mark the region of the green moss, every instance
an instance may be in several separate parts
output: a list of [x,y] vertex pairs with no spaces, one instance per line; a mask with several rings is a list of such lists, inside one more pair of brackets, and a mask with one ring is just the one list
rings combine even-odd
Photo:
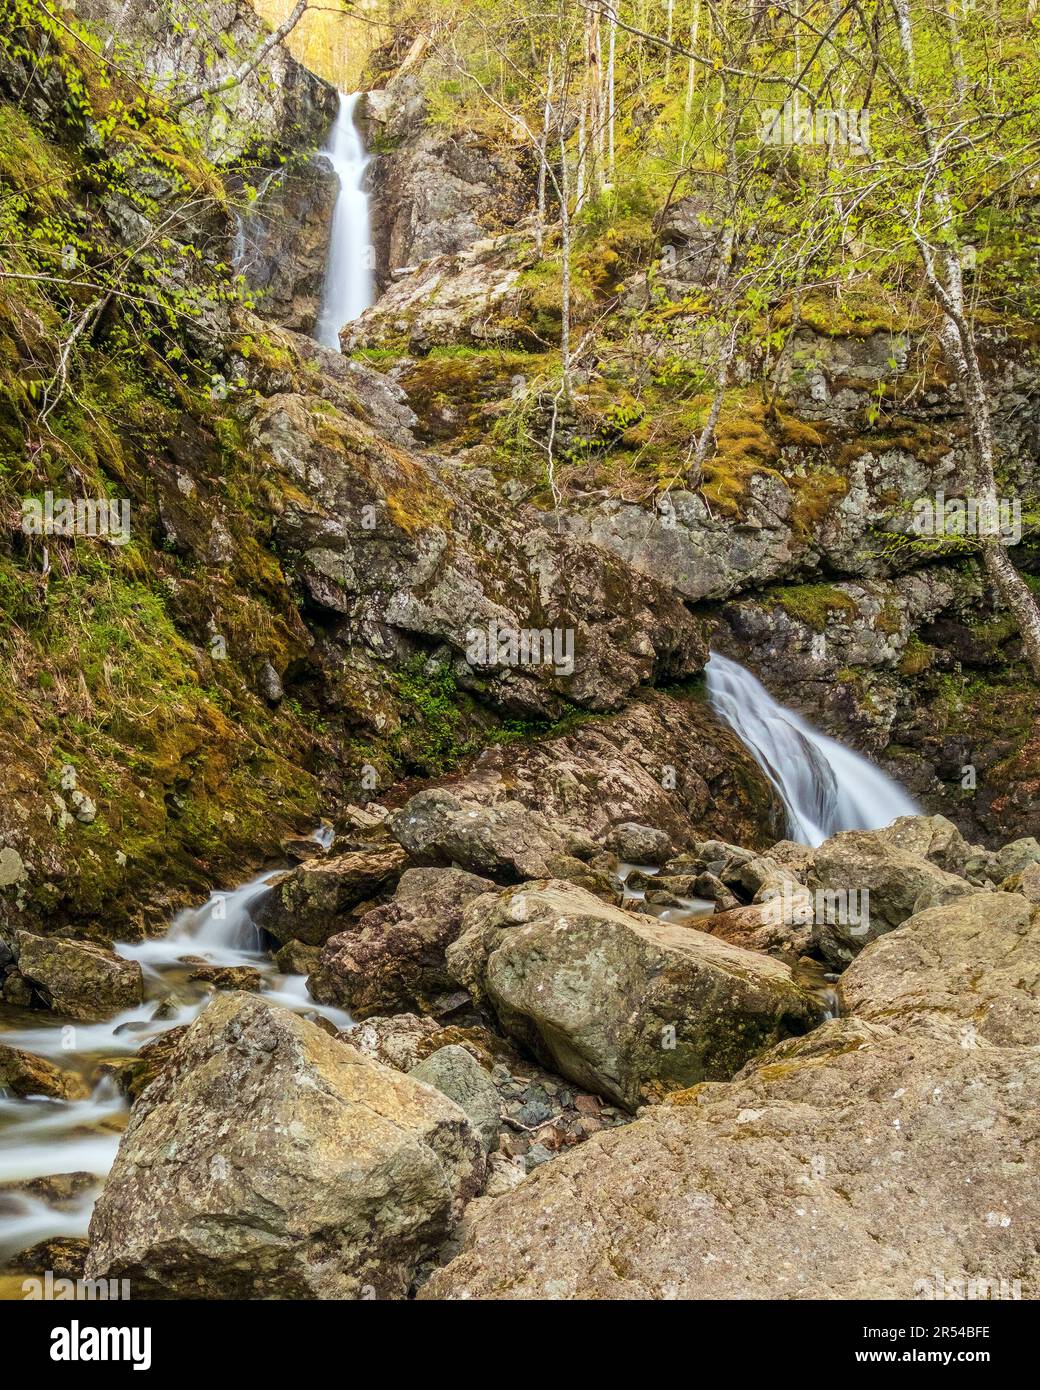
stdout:
[[781,607],[788,615],[817,632],[823,632],[831,615],[837,612],[852,618],[858,611],[854,600],[840,589],[824,584],[804,584],[806,585],[776,587],[762,596],[763,607]]

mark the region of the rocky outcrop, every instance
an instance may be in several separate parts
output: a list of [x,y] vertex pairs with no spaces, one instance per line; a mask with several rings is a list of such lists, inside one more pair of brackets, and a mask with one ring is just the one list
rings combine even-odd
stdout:
[[[189,0],[174,0],[160,8],[141,0],[75,0],[78,17],[91,21],[102,32],[113,31],[122,46],[127,46],[161,91],[174,87],[181,97],[224,77],[230,78],[246,55],[256,51],[270,31],[247,0],[215,0],[207,9],[206,25],[200,28]],[[254,72],[221,93],[221,102],[211,107],[199,101],[187,116],[211,156],[226,163],[263,148],[287,150],[319,147],[334,118],[337,100],[335,89],[299,64],[283,45],[276,45]],[[219,43],[206,38],[221,35]]]
[[964,841],[943,817],[937,838],[927,820],[908,817],[881,831],[850,831],[837,834],[816,849],[806,882],[824,909],[816,914],[813,938],[826,959],[839,966],[847,964],[864,946],[924,909],[976,891],[964,878],[938,866],[932,855],[946,862],[964,862]]
[[445,951],[461,929],[463,909],[469,900],[493,887],[491,881],[457,869],[410,868],[403,874],[392,902],[372,909],[328,940],[307,983],[312,996],[322,1002],[341,1005],[359,1019],[403,1009],[438,1014],[458,1004],[458,986],[446,970]]
[[[646,689],[619,714],[580,723],[554,738],[488,747],[469,771],[446,782],[443,789],[457,801],[480,809],[473,824],[497,824],[493,811],[503,802],[517,803],[539,814],[539,819],[525,823],[525,834],[534,835],[536,826],[557,826],[570,833],[577,827],[596,844],[605,843],[615,826],[633,821],[656,828],[678,847],[690,847],[704,839],[726,838],[761,847],[772,844],[783,827],[783,810],[768,780],[735,735],[699,700]],[[543,856],[557,850],[558,829],[540,846]],[[471,842],[458,851],[464,856],[484,853]],[[438,788],[431,804],[450,806]],[[588,853],[572,838],[569,853]],[[753,850],[738,852],[753,859]]]
[[845,1008],[854,1014],[902,1032],[928,1033],[962,1046],[1035,1047],[1040,1039],[1040,908],[1018,893],[976,893],[918,913],[859,955],[841,976],[840,989]]
[[241,213],[235,248],[235,267],[257,296],[261,316],[287,328],[312,334],[319,314],[326,270],[333,213],[339,190],[339,181],[326,157],[319,155],[297,160],[264,182],[255,201]]
[[595,710],[617,709],[641,683],[654,679],[679,679],[700,669],[708,655],[700,625],[667,585],[632,573],[608,552],[557,533],[545,513],[505,511],[492,493],[468,494],[450,469],[390,448],[362,422],[328,410],[322,400],[288,393],[260,402],[249,424],[250,440],[289,484],[275,530],[278,549],[302,585],[309,604],[340,625],[339,640],[392,654],[395,632],[450,648],[457,679],[508,715],[558,717],[567,701]]
[[369,173],[372,211],[372,240],[376,253],[376,279],[385,288],[395,271],[439,255],[461,253],[495,226],[510,225],[523,210],[526,201],[522,167],[523,146],[512,149],[473,130],[451,130],[425,125],[425,102],[419,77],[413,71],[394,80],[387,89],[366,92],[359,115],[368,146],[376,151]]
[[57,1013],[78,1021],[98,1020],[138,1004],[142,1001],[143,981],[141,967],[137,962],[122,959],[113,952],[93,943],[41,937],[24,931],[14,933],[14,949],[19,973],[50,1008]]
[[559,881],[547,881],[476,899],[465,911],[463,933],[447,953],[449,969],[479,1003],[490,1009],[504,1030],[558,1072],[584,1087],[632,1109],[646,1093],[732,1076],[750,1056],[784,1037],[806,1031],[823,1018],[822,1006],[796,986],[786,965],[736,948],[703,933],[611,908],[584,890]]
[[334,858],[304,863],[277,879],[253,913],[256,924],[281,943],[295,940],[311,946],[320,946],[343,929],[345,916],[353,909],[393,887],[403,871],[406,861],[405,853],[397,845],[385,844],[368,849],[352,851]]
[[232,1298],[323,1298],[400,1297],[406,1294],[420,1266],[451,1233],[465,1203],[477,1190],[485,1167],[481,1146],[462,1110],[443,1095],[365,1057],[307,1021],[252,996],[220,995],[184,1034],[166,1065],[136,1103],[116,1160],[91,1222],[88,1275],[129,1278],[137,1296]]

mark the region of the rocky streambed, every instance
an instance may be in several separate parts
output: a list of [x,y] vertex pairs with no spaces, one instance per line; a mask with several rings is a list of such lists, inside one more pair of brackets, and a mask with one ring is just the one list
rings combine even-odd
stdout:
[[[23,939],[4,988],[21,980],[50,1013],[5,1005],[0,1046],[0,1230],[10,1295],[36,1271],[125,1278],[144,1297],[910,1297],[933,1274],[1029,1283],[1040,1185],[1033,1163],[1040,946],[1040,843],[1024,839],[996,852],[969,845],[944,817],[903,817],[884,830],[839,832],[814,849],[782,840],[764,852],[710,839],[677,850],[661,829],[622,821],[597,837],[505,797],[478,809],[461,787],[420,792],[390,814],[378,807],[349,814],[336,843],[294,842],[295,868],[268,872],[178,918],[166,937],[113,951],[70,941],[42,954]],[[869,911],[850,918],[847,892],[853,884]],[[91,956],[89,980],[68,952]]]

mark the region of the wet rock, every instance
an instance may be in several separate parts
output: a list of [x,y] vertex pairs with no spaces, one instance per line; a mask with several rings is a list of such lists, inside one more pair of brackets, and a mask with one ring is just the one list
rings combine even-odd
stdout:
[[841,976],[840,987],[844,1007],[856,1015],[901,1031],[927,1032],[967,1046],[978,1046],[980,1041],[1001,1047],[1036,1046],[1040,1041],[1040,909],[1021,894],[982,892],[920,912],[864,950]]
[[57,1279],[77,1280],[83,1277],[88,1247],[86,1238],[70,1237],[56,1237],[38,1243],[13,1257],[9,1262],[11,1268],[28,1275],[43,1276],[49,1272]]
[[454,1044],[440,1048],[408,1072],[412,1079],[434,1087],[450,1098],[467,1114],[487,1153],[499,1147],[500,1107],[498,1092],[485,1070],[466,1048]]
[[363,1056],[307,1022],[254,996],[220,995],[186,1031],[166,1066],[134,1106],[116,1161],[91,1219],[88,1276],[129,1277],[138,1296],[228,1298],[307,1298],[404,1297],[421,1265],[451,1233],[465,1204],[482,1181],[485,1157],[464,1113],[447,1098]]
[[220,966],[205,963],[194,966],[189,975],[189,980],[207,983],[217,990],[233,990],[255,992],[262,988],[263,978],[259,970],[249,966]]
[[494,887],[491,881],[457,869],[409,868],[401,877],[393,901],[373,909],[326,942],[308,983],[311,994],[321,1002],[342,1005],[358,1019],[399,1010],[439,1013],[455,1006],[458,986],[447,971],[444,952],[460,931],[465,903]]
[[406,862],[405,853],[395,845],[386,845],[347,853],[331,859],[304,863],[275,881],[270,892],[261,899],[254,914],[255,923],[281,943],[294,939],[313,946],[321,945],[343,928],[347,913],[360,904],[391,888],[400,876]]
[[309,975],[317,966],[322,950],[321,946],[309,946],[297,940],[290,940],[275,953],[275,962],[280,972],[287,975]]
[[777,961],[746,952],[696,930],[671,925],[610,907],[580,888],[558,881],[531,884],[475,900],[466,910],[464,932],[448,952],[448,965],[477,1001],[493,1010],[502,1028],[565,1078],[632,1109],[647,1088],[672,1087],[731,1076],[751,1055],[780,1038],[809,1029],[824,1016],[817,1002],[795,985],[789,970]]
[[606,846],[622,860],[637,864],[654,865],[664,864],[673,853],[673,847],[669,838],[663,831],[634,822],[626,822],[612,828],[606,838]]
[[46,1096],[62,1100],[83,1099],[89,1094],[86,1084],[76,1073],[61,1070],[45,1059],[17,1049],[0,1044],[0,1092],[6,1091],[18,1097]]
[[54,938],[43,938],[24,931],[17,931],[18,970],[33,986],[55,1012],[80,1021],[103,1019],[119,1011],[139,1004],[143,996],[143,980],[141,968],[138,962],[123,960],[113,952],[91,943]]
[[258,197],[241,215],[236,272],[244,276],[250,288],[258,294],[261,315],[285,327],[312,334],[316,323],[323,291],[333,213],[339,189],[339,180],[324,154],[295,159],[288,168],[278,171],[262,185]]

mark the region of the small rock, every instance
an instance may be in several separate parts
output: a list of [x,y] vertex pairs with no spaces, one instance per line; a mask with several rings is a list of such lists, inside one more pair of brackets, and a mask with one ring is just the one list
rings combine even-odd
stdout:
[[671,841],[665,833],[652,827],[633,822],[626,822],[611,828],[605,839],[606,847],[621,859],[632,863],[657,866],[665,863],[674,852]]
[[486,1151],[490,1152],[498,1147],[501,1122],[498,1093],[488,1074],[467,1049],[458,1045],[448,1045],[437,1050],[408,1073],[413,1079],[431,1085],[454,1101],[468,1116]]

